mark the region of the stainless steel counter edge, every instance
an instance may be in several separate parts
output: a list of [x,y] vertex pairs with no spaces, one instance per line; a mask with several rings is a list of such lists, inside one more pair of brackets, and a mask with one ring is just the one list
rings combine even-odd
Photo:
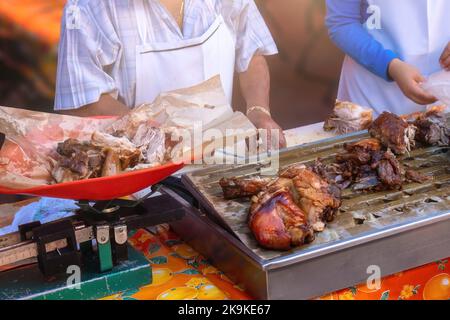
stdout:
[[305,252],[296,252],[286,256],[263,262],[263,266],[264,270],[270,270],[275,269],[318,257],[352,247],[363,244],[393,235],[397,235],[403,232],[441,222],[450,219],[450,210],[444,213],[439,213],[426,218],[427,219],[419,218],[399,225],[383,228],[376,232],[368,232],[367,234],[363,234],[350,239],[334,242],[330,244],[324,244],[319,247],[312,248],[304,251]]

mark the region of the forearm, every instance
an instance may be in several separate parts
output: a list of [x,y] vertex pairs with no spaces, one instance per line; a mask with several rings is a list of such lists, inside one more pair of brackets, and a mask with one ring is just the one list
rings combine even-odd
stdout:
[[386,80],[390,81],[388,70],[389,65],[392,60],[399,57],[395,52],[385,49],[381,43],[374,39],[362,25],[361,6],[361,0],[327,0],[327,13],[326,22],[331,40],[345,53],[351,57],[360,64],[370,71]]
[[248,109],[254,106],[259,106],[270,110],[270,75],[268,66],[264,56],[254,56],[248,68],[245,72],[239,74],[240,87]]
[[83,117],[106,116],[122,116],[129,112],[129,108],[109,95],[110,94],[105,94],[100,97],[99,101],[82,107],[78,109],[61,111],[60,113],[68,115]]

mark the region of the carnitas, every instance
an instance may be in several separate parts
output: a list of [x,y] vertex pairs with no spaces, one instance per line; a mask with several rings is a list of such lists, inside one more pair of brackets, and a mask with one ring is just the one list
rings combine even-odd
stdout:
[[369,132],[373,138],[377,139],[387,148],[391,149],[396,155],[402,155],[410,151],[415,144],[415,134],[417,129],[414,125],[409,123],[399,116],[388,112],[383,112],[372,124],[369,128]]
[[410,182],[424,183],[432,178],[422,174],[411,169],[405,170],[393,152],[389,149],[383,149],[381,145],[377,139],[366,139],[350,144],[344,145],[345,152],[337,155],[336,158],[342,176],[347,177],[352,180],[352,189],[356,191],[373,189],[376,190],[387,190],[400,189],[405,181]]
[[408,116],[408,120],[417,128],[416,139],[419,142],[425,145],[438,146],[450,146],[450,129],[447,122],[444,112],[446,106],[436,106],[431,108],[427,111],[423,113],[418,113]]
[[224,198],[228,200],[240,198],[250,197],[256,195],[262,191],[272,180],[271,178],[251,177],[253,178],[238,178],[234,177],[228,179],[222,178],[219,182],[223,192]]
[[248,217],[248,225],[258,243],[264,248],[276,250],[286,250],[314,241],[314,233],[312,228],[305,213],[296,203],[293,197],[292,190],[292,180],[288,179],[278,179],[269,186],[257,196],[252,197],[250,211]]
[[54,179],[59,183],[79,180],[100,177],[102,174],[103,165],[106,157],[106,153],[104,149],[87,142],[81,142],[75,139],[69,139],[61,143],[58,144],[57,151],[58,155],[57,159],[57,163],[52,172]]
[[333,221],[341,204],[341,192],[340,188],[333,184],[329,184],[311,169],[303,165],[295,165],[283,170],[280,174],[280,178],[292,179],[294,190],[296,194],[295,197],[300,208],[307,214],[308,220],[314,231],[319,232],[323,231],[327,222]]
[[52,171],[52,175],[57,183],[67,182],[113,175],[119,174],[128,168],[136,166],[142,158],[142,154],[140,150],[133,145],[130,141],[123,137],[119,138],[104,133],[94,132],[90,141],[79,141],[75,139],[70,139],[58,144],[57,150],[56,163]]
[[251,196],[251,205],[248,220],[249,227],[260,245],[266,248],[278,250],[285,250],[311,242],[314,238],[314,231],[319,232],[323,231],[327,223],[334,219],[341,203],[341,190],[333,184],[329,184],[311,169],[303,165],[295,165],[282,170],[277,179],[255,177],[251,178],[238,178],[222,179],[220,182],[224,195],[228,199],[232,199]]
[[342,190],[347,188],[356,183],[357,185],[361,186],[366,185],[366,187],[378,185],[379,181],[376,176],[375,172],[371,166],[373,154],[381,150],[381,143],[376,139],[365,139],[354,143],[344,144],[344,149],[345,151],[336,155],[336,160],[331,163],[324,163],[319,159],[317,159],[311,169],[322,178],[326,180],[329,184],[338,186]]
[[327,118],[324,124],[324,131],[334,131],[339,134],[344,134],[364,130],[368,128],[372,122],[373,118],[373,110],[369,108],[365,108],[350,102],[345,102],[337,100],[332,114]]
[[396,156],[389,150],[385,151],[381,151],[374,154],[372,159],[371,168],[377,172],[377,176],[380,182],[378,189],[398,189],[402,188],[404,171]]

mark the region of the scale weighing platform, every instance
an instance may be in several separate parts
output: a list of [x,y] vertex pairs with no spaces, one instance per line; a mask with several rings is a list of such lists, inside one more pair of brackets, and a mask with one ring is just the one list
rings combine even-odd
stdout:
[[138,201],[124,200],[98,201],[94,203],[80,200],[77,204],[80,208],[74,216],[45,224],[35,222],[19,226],[20,231],[0,237],[0,271],[0,295],[0,299],[96,299],[142,286],[151,284],[151,267],[146,258],[127,243],[128,237],[133,230],[175,221],[181,219],[184,214],[183,206],[166,194],[159,193],[156,186],[152,192]]

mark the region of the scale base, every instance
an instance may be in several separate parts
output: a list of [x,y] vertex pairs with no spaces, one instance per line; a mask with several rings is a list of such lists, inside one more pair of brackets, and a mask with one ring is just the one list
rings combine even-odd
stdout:
[[98,299],[131,289],[139,288],[140,287],[152,283],[151,268],[148,261],[144,255],[129,245],[128,246],[129,260],[122,263],[116,266],[110,271],[102,273],[98,273],[98,262],[93,255],[87,255],[84,266],[81,271],[81,281],[79,285],[79,289],[74,288],[72,289],[67,286],[67,279],[72,275],[64,274],[49,278],[44,278],[37,264],[33,264],[16,269],[3,272],[0,272],[0,300],[89,300]]

